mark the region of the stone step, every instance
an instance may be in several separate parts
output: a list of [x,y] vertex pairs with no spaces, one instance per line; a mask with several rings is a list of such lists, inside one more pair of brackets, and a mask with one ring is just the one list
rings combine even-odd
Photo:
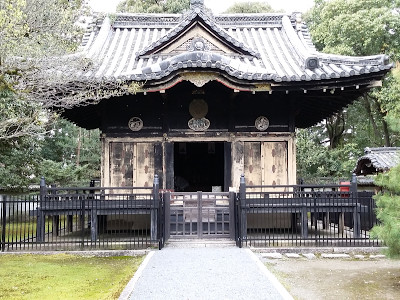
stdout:
[[173,239],[169,239],[166,243],[166,247],[183,248],[193,248],[212,247],[216,248],[227,247],[236,247],[236,242],[230,239],[204,239],[182,238],[176,239],[178,238],[171,238]]

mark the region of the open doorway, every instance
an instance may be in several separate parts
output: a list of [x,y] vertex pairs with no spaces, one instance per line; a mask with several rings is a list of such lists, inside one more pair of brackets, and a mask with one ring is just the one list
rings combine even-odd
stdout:
[[184,143],[180,142],[174,144],[174,187],[175,191],[193,192],[198,191],[211,192],[212,190],[217,191],[224,191],[224,142]]

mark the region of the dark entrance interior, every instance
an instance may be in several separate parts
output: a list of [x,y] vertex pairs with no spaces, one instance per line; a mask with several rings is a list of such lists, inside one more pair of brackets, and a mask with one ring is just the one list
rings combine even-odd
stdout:
[[180,143],[174,143],[174,187],[175,191],[193,192],[198,191],[211,192],[213,187],[220,187],[222,192],[224,189],[224,142],[185,143]]

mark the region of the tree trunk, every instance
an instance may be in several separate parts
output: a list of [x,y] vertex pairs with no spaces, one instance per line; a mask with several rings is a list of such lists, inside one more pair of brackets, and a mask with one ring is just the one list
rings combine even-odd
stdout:
[[76,166],[79,167],[80,165],[80,160],[81,144],[82,134],[82,130],[83,129],[79,128],[78,135],[77,145],[77,149],[76,154],[77,152],[76,161]]
[[363,104],[367,112],[368,117],[373,127],[373,129],[375,137],[379,139],[381,136],[377,125],[372,112],[371,105],[368,95],[365,95],[361,97]]
[[390,135],[389,132],[388,125],[385,119],[382,119],[383,130],[384,134],[385,146],[387,147],[391,147]]
[[333,149],[337,148],[339,146],[343,133],[345,129],[345,122],[343,112],[341,112],[331,117],[326,119],[326,128],[327,128],[330,145],[330,148]]
[[381,105],[377,100],[378,99],[374,99],[376,110],[379,115],[380,116],[382,125],[384,138],[384,146],[386,147],[390,147],[391,145],[389,130],[388,125],[385,119],[386,114],[387,113],[383,112]]

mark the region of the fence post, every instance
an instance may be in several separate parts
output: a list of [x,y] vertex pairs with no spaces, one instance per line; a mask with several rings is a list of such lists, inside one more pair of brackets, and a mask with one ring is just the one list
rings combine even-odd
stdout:
[[359,238],[360,236],[360,227],[361,219],[359,206],[361,205],[358,200],[357,182],[357,178],[355,173],[352,174],[350,190],[351,194],[352,202],[354,208],[353,213],[353,232],[354,238]]
[[203,235],[203,231],[202,214],[202,193],[201,191],[197,191],[197,208],[198,206],[197,215],[197,230],[198,238],[200,238],[201,239]]
[[0,200],[2,204],[2,225],[1,244],[1,252],[4,252],[5,250],[6,235],[5,237],[6,230],[6,217],[7,219],[6,210],[7,196],[0,195]]
[[170,215],[171,217],[170,210],[171,193],[170,191],[166,191],[168,192],[164,193],[164,208],[165,206],[164,213],[164,221],[163,219],[164,225],[164,239],[167,240],[169,239],[170,235]]
[[[60,230],[59,222],[60,218],[59,215],[53,215],[52,218],[52,233],[54,236],[58,236],[59,234],[59,228]],[[52,195],[50,199],[52,200],[51,205],[53,206],[55,205],[54,201],[56,198],[56,189],[55,191],[56,186],[57,185],[53,184],[51,186],[51,195]]]
[[159,250],[160,250],[164,247],[165,239],[165,231],[164,227],[165,225],[164,221],[165,209],[164,199],[163,195],[159,195],[158,217],[158,224],[157,222],[158,227],[157,230],[158,234],[159,246]]
[[45,179],[42,175],[40,182],[40,197],[39,201],[40,203],[38,208],[37,209],[37,227],[36,238],[38,242],[43,242],[45,237],[45,216],[43,211],[44,205],[45,207],[45,202],[47,191]]
[[152,241],[156,241],[158,237],[158,216],[159,196],[159,178],[157,174],[155,174],[153,184],[153,204],[151,210],[151,237],[150,237]]
[[240,179],[239,196],[240,219],[239,240],[239,247],[241,248],[243,244],[243,240],[247,238],[247,221],[246,200],[246,191],[245,176],[242,174]]
[[85,239],[85,224],[86,206],[85,199],[83,196],[82,198],[78,196],[78,198],[80,202],[80,216],[81,242],[81,249],[85,248],[84,247]]
[[230,191],[229,194],[229,234],[231,239],[235,240],[236,236],[235,229],[236,231],[236,225],[237,219],[236,221],[235,207],[236,203],[235,202],[236,197],[234,196],[236,195],[234,192]]

